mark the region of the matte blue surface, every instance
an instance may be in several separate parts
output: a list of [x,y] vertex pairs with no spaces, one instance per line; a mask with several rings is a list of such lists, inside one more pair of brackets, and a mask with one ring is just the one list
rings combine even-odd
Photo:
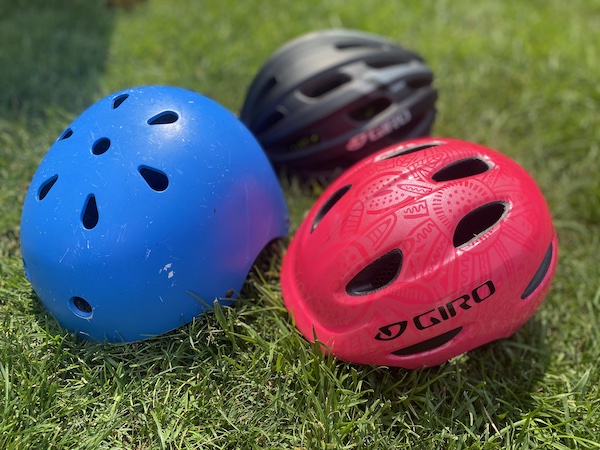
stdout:
[[[236,297],[255,259],[269,240],[287,235],[288,213],[279,183],[264,153],[252,135],[234,115],[216,103],[197,93],[173,87],[150,86],[132,89],[113,94],[93,105],[76,119],[50,149],[36,171],[25,199],[21,223],[21,244],[25,267],[32,285],[42,302],[64,327],[89,339],[116,342],[130,342],[161,334],[187,323],[232,291]],[[92,195],[96,199],[97,221],[94,227],[94,215],[84,218],[85,205]],[[152,125],[148,121],[164,112],[163,123]],[[90,304],[91,312],[78,301],[77,296]],[[124,94],[129,96],[121,103],[113,102]],[[49,190],[42,187],[57,176]]]

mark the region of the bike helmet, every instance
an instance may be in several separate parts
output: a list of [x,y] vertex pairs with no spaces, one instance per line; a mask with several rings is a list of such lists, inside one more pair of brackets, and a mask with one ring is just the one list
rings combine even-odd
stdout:
[[299,329],[310,342],[316,339],[339,358],[350,362],[416,368],[436,365],[490,341],[510,336],[533,315],[549,289],[557,262],[557,238],[546,202],[532,178],[517,163],[499,153],[472,143],[449,139],[418,139],[387,148],[352,167],[327,188],[301,224],[284,257],[281,276],[283,298]]
[[325,170],[337,167],[345,167],[371,153],[392,143],[429,134],[435,117],[436,90],[432,87],[433,73],[418,54],[377,35],[344,29],[309,33],[293,40],[276,51],[263,66],[251,84],[241,111],[241,118],[255,134],[275,166],[285,165],[292,169],[309,170]]
[[228,305],[240,290],[255,259],[268,242],[287,233],[288,213],[279,183],[266,156],[253,136],[235,116],[216,103],[197,93],[173,87],[150,86],[126,90],[106,97],[81,114],[61,135],[47,153],[33,177],[24,202],[21,223],[21,247],[27,276],[41,301],[63,327],[88,339],[112,342],[131,342],[161,334],[183,325],[213,306],[215,300]]

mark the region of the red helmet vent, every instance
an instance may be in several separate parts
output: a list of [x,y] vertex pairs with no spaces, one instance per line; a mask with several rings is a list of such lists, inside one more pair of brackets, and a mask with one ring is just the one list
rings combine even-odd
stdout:
[[384,288],[394,281],[399,275],[402,265],[403,257],[402,252],[398,249],[394,249],[374,261],[360,271],[346,286],[346,292],[353,296],[370,294]]

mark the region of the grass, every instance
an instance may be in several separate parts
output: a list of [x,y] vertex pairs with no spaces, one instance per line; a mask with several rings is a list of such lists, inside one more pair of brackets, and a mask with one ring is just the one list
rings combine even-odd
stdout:
[[[0,449],[167,449],[216,448],[375,449],[402,448],[445,449],[600,449],[600,211],[599,144],[600,4],[596,1],[408,1],[404,2],[339,0],[294,2],[209,2],[148,0],[132,8],[107,8],[103,1],[17,1],[0,3],[0,278]],[[20,211],[25,191],[37,164],[62,129],[93,101],[122,88],[146,84],[172,84],[202,92],[237,113],[252,77],[269,54],[282,43],[309,30],[342,26],[363,29],[390,37],[422,53],[433,68],[440,95],[436,134],[479,142],[502,151],[517,160],[536,178],[550,205],[560,238],[560,262],[553,288],[537,314],[513,338],[489,344],[439,367],[414,371],[347,364],[323,355],[297,333],[283,307],[278,277],[286,240],[267,250],[255,267],[235,308],[223,308],[169,334],[137,344],[114,346],[85,342],[63,331],[41,306],[23,275],[18,244]],[[295,180],[284,183],[294,231],[320,191]]]

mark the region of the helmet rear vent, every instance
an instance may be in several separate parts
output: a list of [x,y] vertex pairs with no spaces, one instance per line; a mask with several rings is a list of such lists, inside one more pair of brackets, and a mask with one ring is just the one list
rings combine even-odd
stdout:
[[316,215],[311,228],[311,233],[316,229],[318,225],[325,216],[342,197],[349,191],[352,186],[353,185],[349,184],[339,189],[326,201]]
[[398,277],[402,266],[403,258],[402,252],[398,249],[394,249],[380,257],[361,270],[346,286],[346,291],[349,295],[356,296],[370,294],[386,287]]
[[441,145],[443,142],[433,141],[428,143],[406,147],[401,145],[401,144],[392,151],[376,157],[375,161],[378,162],[386,160],[400,156],[403,156],[414,153],[434,147]]
[[175,122],[179,119],[179,115],[175,112],[171,111],[163,111],[149,119],[148,119],[147,123],[150,125],[156,125],[171,124]]
[[407,356],[432,350],[442,346],[447,343],[459,334],[463,327],[459,327],[454,329],[435,337],[410,346],[396,351],[392,352],[393,355],[400,356]]
[[129,94],[122,94],[118,96],[113,100],[112,107],[113,109],[117,109],[129,96]]
[[315,81],[308,83],[299,90],[304,95],[310,98],[315,98],[320,97],[332,91],[349,82],[351,78],[348,74],[338,73],[327,77],[322,77]]
[[89,230],[94,228],[97,224],[99,219],[99,215],[95,195],[91,194],[86,201],[82,218],[82,222],[84,227]]
[[475,157],[460,160],[452,163],[441,169],[432,176],[432,179],[437,182],[448,181],[474,176],[488,171],[491,169],[490,165],[484,160],[481,158]]
[[458,248],[470,242],[479,237],[494,227],[504,217],[508,210],[508,203],[501,201],[487,203],[470,212],[460,220],[454,232],[453,241],[454,247]]
[[58,175],[54,175],[43,183],[40,187],[38,193],[38,200],[43,200],[47,195],[50,191],[58,179]]
[[545,278],[550,268],[553,255],[553,247],[551,243],[539,267],[530,282],[521,296],[523,300],[530,296],[540,285]]
[[105,137],[104,137],[99,139],[93,144],[92,149],[92,153],[95,155],[100,155],[106,152],[109,148],[111,144],[111,140]]
[[67,128],[61,135],[58,140],[64,140],[70,138],[73,134],[73,132],[71,128]]
[[392,102],[388,99],[383,97],[380,97],[354,110],[349,113],[349,117],[356,121],[360,121],[361,122],[370,120],[377,115],[388,108]]
[[150,188],[157,192],[161,192],[167,189],[169,182],[168,177],[162,172],[156,169],[151,168],[149,167],[143,166],[138,169],[140,174],[144,179]]

